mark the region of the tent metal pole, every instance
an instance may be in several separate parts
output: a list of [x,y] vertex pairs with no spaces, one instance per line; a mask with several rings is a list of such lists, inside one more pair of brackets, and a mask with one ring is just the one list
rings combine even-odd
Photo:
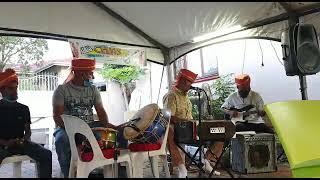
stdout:
[[[173,56],[172,58],[173,60],[169,63],[171,64],[183,56],[184,56],[189,53],[196,50],[213,45],[218,44],[224,43],[227,42],[240,40],[249,39],[261,39],[270,40],[274,41],[281,42],[281,40],[276,38],[265,37],[259,36],[247,36],[249,37],[234,38],[226,40],[215,42],[203,45],[204,46],[197,46],[197,47],[190,50],[182,54],[177,57]],[[172,47],[171,50],[173,49]]]
[[278,2],[286,11],[287,12],[292,12],[292,9],[289,3],[285,2]]
[[118,20],[130,29],[144,38],[154,45],[160,48],[161,49],[168,49],[167,47],[151,37],[136,26],[111,9],[101,2],[91,2],[101,9],[113,17]]
[[161,49],[161,51],[163,55],[164,59],[164,63],[163,66],[166,66],[167,75],[168,91],[170,90],[170,87],[172,83],[171,81],[172,77],[172,73],[170,69],[170,62],[169,49]]
[[172,74],[170,68],[170,64],[168,64],[166,65],[167,75],[168,89],[169,92],[170,88],[170,87],[172,83],[171,81],[172,79]]
[[307,89],[307,85],[306,76],[304,75],[299,75],[300,88],[302,99],[303,100],[308,100]]
[[[299,81],[301,94],[302,100],[308,100],[307,89],[307,85],[306,76],[304,75],[299,75]],[[299,17],[297,21],[300,23],[303,23],[303,17]]]

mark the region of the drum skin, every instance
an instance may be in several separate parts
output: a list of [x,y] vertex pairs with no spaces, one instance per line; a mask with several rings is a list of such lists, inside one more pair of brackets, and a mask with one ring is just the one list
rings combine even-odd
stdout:
[[157,143],[165,133],[168,121],[164,118],[161,112],[160,112],[152,123],[142,134],[131,140],[132,141],[136,143],[148,143],[150,144]]
[[[125,139],[130,140],[134,139],[147,129],[152,123],[153,122],[160,111],[160,109],[158,105],[153,103],[145,106],[141,109],[133,116],[129,122],[130,123],[134,124],[140,131],[141,132],[136,131],[134,128],[130,127],[125,127],[123,133]],[[133,121],[134,120],[138,118],[140,118],[139,120]]]

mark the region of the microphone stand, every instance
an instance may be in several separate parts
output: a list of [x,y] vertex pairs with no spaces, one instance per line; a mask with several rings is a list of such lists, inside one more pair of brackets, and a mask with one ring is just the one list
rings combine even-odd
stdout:
[[[196,89],[196,90],[198,97],[198,114],[199,126],[199,130],[203,129],[202,128],[201,117],[201,98],[200,93],[202,90],[200,89]],[[199,166],[202,168],[203,167],[204,164],[202,162],[202,157],[203,145],[202,138],[199,132],[199,149],[200,147],[199,156]],[[202,169],[200,170],[199,173],[199,177],[202,177]]]
[[[212,114],[211,111],[209,98],[205,90],[204,90],[200,88],[197,88],[193,90],[197,91],[196,92],[198,96],[198,112],[199,116],[198,114],[199,126],[199,130],[202,130],[201,115],[201,91],[203,91],[207,99],[208,103],[208,112],[210,116]],[[202,162],[202,155],[204,143],[203,142],[202,136],[198,132],[199,136],[199,149],[200,147],[199,154],[200,152],[199,157],[199,165],[200,167],[203,168],[204,164]],[[199,172],[199,177],[202,177],[203,174],[202,169],[201,170]]]
[[206,97],[208,105],[207,107],[208,109],[208,113],[211,119],[212,117],[213,119],[211,109],[210,100],[205,90],[203,90],[204,93]]

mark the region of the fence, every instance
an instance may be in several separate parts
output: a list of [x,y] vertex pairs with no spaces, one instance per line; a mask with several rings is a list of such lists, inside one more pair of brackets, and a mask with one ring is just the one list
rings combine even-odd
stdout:
[[43,74],[38,74],[31,76],[22,76],[24,75],[19,76],[19,90],[38,91],[53,91],[58,85],[58,76],[54,73],[41,73]]

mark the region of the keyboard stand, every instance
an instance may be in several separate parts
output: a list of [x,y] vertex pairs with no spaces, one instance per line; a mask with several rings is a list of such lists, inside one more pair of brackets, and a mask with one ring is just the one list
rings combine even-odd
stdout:
[[[202,173],[206,173],[205,172],[202,168],[204,164],[200,161],[202,160],[200,158],[199,161],[196,161],[196,156],[200,151],[201,153],[200,148],[202,151],[203,146],[205,146],[206,145],[202,145],[200,146],[199,142],[196,142],[192,143],[183,143],[190,146],[198,147],[195,153],[194,153],[191,157],[189,153],[185,151],[185,149],[180,146],[179,143],[176,143],[176,144],[180,150],[181,149],[184,153],[185,155],[189,157],[191,161],[190,163],[194,163],[200,171],[199,173],[199,177],[202,177]],[[215,170],[216,172],[217,167],[221,160],[223,155],[226,151],[228,149],[231,147],[230,141],[228,140],[224,142],[224,145],[223,150],[220,157],[218,158],[216,163],[209,175],[209,178],[211,178],[214,173]],[[231,172],[228,168],[225,167],[221,164],[222,169],[226,171],[232,179],[233,178],[234,178],[233,174]],[[188,167],[191,164],[187,164]]]

